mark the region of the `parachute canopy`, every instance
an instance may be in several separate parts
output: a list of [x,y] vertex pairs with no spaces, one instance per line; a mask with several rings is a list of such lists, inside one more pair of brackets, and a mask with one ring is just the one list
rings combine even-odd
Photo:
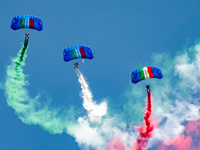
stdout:
[[15,30],[21,29],[24,28],[34,29],[39,31],[43,30],[43,25],[42,21],[39,17],[26,15],[21,15],[19,16],[15,16],[12,21],[11,26],[12,29]]
[[142,80],[150,78],[156,78],[161,79],[163,76],[161,70],[159,68],[155,67],[147,66],[149,67],[145,67],[137,69],[136,70],[132,72],[131,79],[132,79],[132,83],[136,83],[135,84],[141,81]]
[[93,59],[94,57],[91,49],[89,48],[91,47],[85,46],[71,46],[73,47],[69,47],[65,49],[64,49],[63,53],[63,57],[64,61],[68,62],[69,61],[75,59],[85,58],[89,59]]

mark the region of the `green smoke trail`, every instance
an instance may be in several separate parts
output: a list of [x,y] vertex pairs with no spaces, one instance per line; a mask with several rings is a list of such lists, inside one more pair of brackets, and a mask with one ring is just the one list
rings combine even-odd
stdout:
[[[12,61],[11,65],[7,66],[5,88],[5,94],[7,98],[7,100],[8,106],[12,107],[15,111],[15,112],[22,121],[23,122],[30,125],[34,124],[37,125],[41,126],[44,130],[49,132],[53,134],[59,133],[63,133],[66,129],[67,124],[69,119],[73,122],[73,115],[69,114],[74,114],[72,108],[68,109],[68,111],[65,107],[64,111],[60,109],[50,109],[50,103],[45,104],[47,105],[42,106],[39,100],[40,95],[38,95],[34,98],[30,98],[28,91],[25,87],[29,84],[27,80],[25,80],[26,75],[23,72],[22,66],[26,65],[25,64],[25,58],[27,57],[26,53],[28,45],[28,39],[25,39],[24,43],[16,58],[12,59]],[[72,116],[71,118],[67,116]]]
[[18,55],[18,59],[16,59],[15,64],[16,62],[15,69],[17,70],[19,66],[21,66],[25,59],[24,57],[27,55],[25,55],[28,47],[28,43],[29,39],[27,38],[25,38],[24,43],[21,50],[20,51]]

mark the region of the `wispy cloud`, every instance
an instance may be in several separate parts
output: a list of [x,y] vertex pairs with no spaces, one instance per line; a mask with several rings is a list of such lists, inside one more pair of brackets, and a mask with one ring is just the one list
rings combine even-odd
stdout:
[[[74,120],[75,113],[72,108],[51,108],[50,103],[51,100],[47,100],[47,103],[43,105],[40,102],[40,94],[34,98],[31,98],[26,87],[29,84],[24,73],[22,67],[26,64],[23,62],[17,63],[18,59],[23,60],[21,56],[19,56],[12,60],[12,64],[7,67],[7,72],[5,87],[5,93],[8,105],[13,108],[20,119],[27,124],[35,124],[39,125],[45,130],[53,134],[66,132],[68,134],[74,137],[81,149],[91,149],[91,148],[99,150],[116,148],[129,150],[134,148],[139,133],[133,126],[143,125],[142,121],[146,103],[146,95],[143,83],[132,86],[122,94],[121,99],[127,102],[123,107],[121,114],[120,113],[110,116],[107,106],[108,100],[104,100],[100,103],[94,101],[90,88],[80,71],[78,75],[82,90],[80,95],[83,99],[83,106],[88,113]],[[157,66],[161,69],[164,76],[161,80],[154,79],[150,80],[152,93],[154,100],[152,107],[153,109],[152,113],[155,119],[160,120],[160,123],[154,131],[153,137],[151,137],[149,142],[148,147],[155,147],[157,142],[163,143],[158,147],[165,149],[170,145],[180,149],[179,142],[184,140],[186,144],[185,147],[194,147],[193,141],[195,134],[193,130],[191,122],[198,128],[199,124],[195,124],[194,121],[199,120],[200,116],[199,92],[200,86],[199,82],[200,78],[200,44],[196,44],[196,45],[178,53],[174,58],[168,54],[152,54],[152,62],[153,66]],[[190,124],[190,128],[186,126],[186,123]],[[24,52],[23,54],[25,59],[26,54]],[[131,124],[128,124],[128,120],[130,120]]]
[[[161,121],[159,125],[155,130],[153,136],[150,140],[148,147],[155,147],[157,142],[163,142],[168,145],[173,145],[173,139],[177,139],[176,141],[184,140],[189,144],[192,139],[183,135],[185,132],[185,124],[186,122],[200,119],[199,111],[200,107],[198,100],[199,80],[200,75],[199,70],[200,46],[197,44],[187,50],[180,52],[173,58],[168,54],[153,54],[152,57],[154,66],[158,66],[162,70],[164,77],[160,80],[155,79],[150,81],[152,89],[152,94],[154,98],[153,108],[153,114],[156,119]],[[76,141],[79,143],[80,147],[88,149],[91,147],[97,149],[111,149],[114,147],[120,149],[133,149],[133,147],[139,134],[136,129],[129,129],[127,122],[122,122],[117,115],[112,117],[107,114],[102,119],[102,124],[94,125],[87,115],[78,119],[79,125],[74,129],[67,128],[68,133],[75,137]],[[144,90],[139,90],[144,88],[142,84],[133,87],[132,90],[126,91],[123,95],[128,102],[124,107],[123,112],[130,114],[122,116],[131,119],[133,125],[141,124],[140,122],[144,112],[145,100],[146,95]],[[87,132],[91,134],[88,137],[84,136]],[[190,59],[191,55],[195,55],[195,57]],[[91,139],[95,138],[95,140]],[[94,141],[98,140],[98,142]]]

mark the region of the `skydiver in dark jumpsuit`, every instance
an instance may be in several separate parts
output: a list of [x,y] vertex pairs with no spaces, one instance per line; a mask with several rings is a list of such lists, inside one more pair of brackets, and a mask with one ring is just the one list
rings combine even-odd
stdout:
[[147,92],[148,91],[150,91],[150,85],[146,85]]
[[73,64],[76,65],[73,67],[75,68],[73,69],[78,68],[78,63]]

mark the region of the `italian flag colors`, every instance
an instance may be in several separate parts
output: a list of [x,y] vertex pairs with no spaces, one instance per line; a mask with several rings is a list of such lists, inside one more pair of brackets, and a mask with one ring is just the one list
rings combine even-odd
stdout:
[[150,78],[156,78],[161,79],[163,76],[161,70],[159,68],[155,67],[147,66],[149,67],[145,67],[137,69],[136,70],[132,72],[131,79],[132,79],[132,83],[136,83],[135,84],[139,82],[140,81]]
[[64,49],[63,53],[63,57],[64,61],[68,62],[69,61],[75,59],[85,58],[90,59],[94,58],[92,51],[88,46],[73,46],[71,47],[66,48],[68,49]]
[[17,16],[13,18],[11,25],[11,27],[14,31],[15,30],[26,28],[33,29],[40,31],[43,29],[43,25],[42,21],[39,17],[26,15],[20,15],[22,16]]

